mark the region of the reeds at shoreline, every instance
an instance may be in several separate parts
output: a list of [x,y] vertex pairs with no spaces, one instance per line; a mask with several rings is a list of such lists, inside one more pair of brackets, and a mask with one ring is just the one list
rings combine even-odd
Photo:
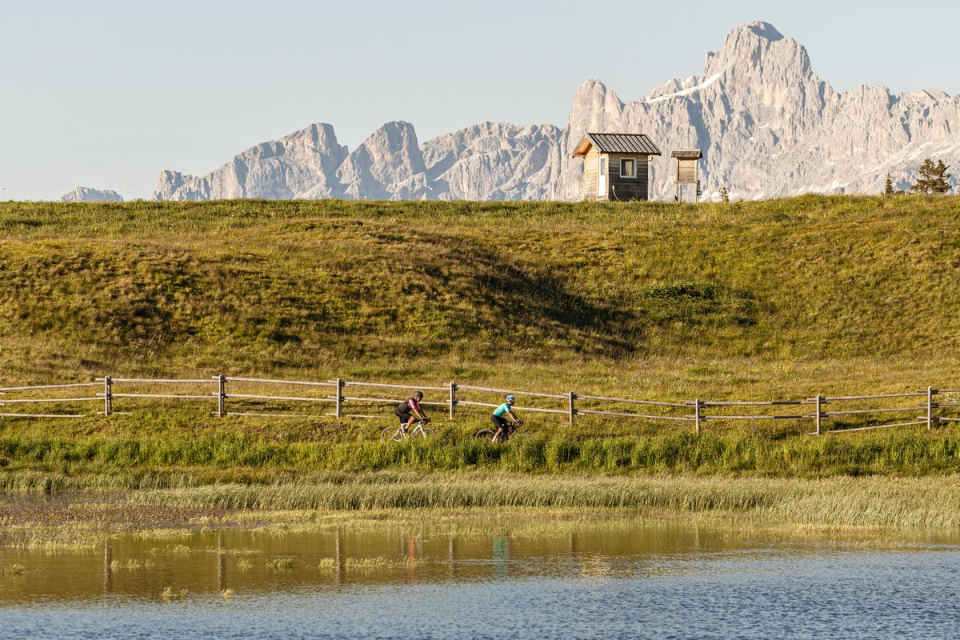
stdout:
[[[109,499],[116,508],[131,513],[182,509],[195,515],[207,510],[221,515],[239,511],[269,521],[277,512],[362,513],[441,514],[514,511],[573,513],[608,512],[638,516],[716,517],[785,525],[827,527],[954,530],[960,526],[960,479],[953,477],[902,478],[834,478],[813,480],[679,476],[533,476],[517,474],[409,473],[340,474],[326,473],[288,477],[273,484],[252,485],[230,484],[118,492]],[[110,486],[88,477],[88,488]]]

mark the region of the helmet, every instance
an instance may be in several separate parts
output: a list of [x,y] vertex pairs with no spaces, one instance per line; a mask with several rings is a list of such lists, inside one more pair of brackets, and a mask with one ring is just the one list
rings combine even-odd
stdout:
[[516,401],[516,399],[513,395],[509,395],[506,397],[506,401],[510,403],[512,403]]
[[423,393],[419,391],[417,391],[413,394],[416,399],[419,400],[423,398]]

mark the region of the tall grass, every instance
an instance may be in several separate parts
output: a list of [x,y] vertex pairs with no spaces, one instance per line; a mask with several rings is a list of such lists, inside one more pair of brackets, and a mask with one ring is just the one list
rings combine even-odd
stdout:
[[957,480],[925,479],[841,478],[813,481],[679,477],[510,477],[498,476],[439,476],[386,478],[386,482],[345,483],[341,481],[280,487],[224,487],[148,493],[135,501],[166,506],[275,509],[345,509],[349,510],[394,509],[527,508],[611,508],[670,513],[740,515],[751,516],[769,522],[798,525],[954,529],[960,526]]
[[791,438],[776,440],[733,434],[696,436],[687,432],[633,437],[587,438],[561,434],[516,440],[504,446],[472,439],[468,434],[452,434],[446,442],[383,443],[376,440],[356,442],[280,442],[252,436],[219,434],[185,436],[121,437],[0,436],[0,489],[69,489],[84,475],[110,474],[117,477],[116,484],[126,488],[153,488],[187,480],[189,486],[227,482],[270,483],[285,475],[319,471],[362,472],[392,470],[521,472],[531,474],[653,474],[657,473],[798,478],[875,475],[898,476],[922,476],[952,474],[960,470],[960,439],[955,434],[904,432],[855,437]]
[[[378,522],[391,517],[406,518],[435,515],[452,516],[474,512],[493,514],[509,511],[521,516],[580,513],[653,516],[706,516],[763,523],[823,527],[866,527],[952,529],[960,526],[957,478],[830,478],[817,480],[705,477],[690,475],[634,476],[602,476],[592,475],[538,476],[498,473],[403,473],[383,472],[364,474],[329,473],[289,475],[274,483],[183,487],[171,489],[148,489],[116,495],[112,508],[118,513],[137,514],[159,509],[188,510],[194,514],[210,509],[230,523],[232,510],[245,510],[243,522],[268,522],[281,511],[377,514]],[[110,486],[112,479],[87,478],[87,486]]]

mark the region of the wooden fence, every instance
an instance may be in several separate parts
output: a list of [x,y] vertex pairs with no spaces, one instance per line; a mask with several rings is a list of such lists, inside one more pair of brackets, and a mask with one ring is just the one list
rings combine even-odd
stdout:
[[[247,416],[277,418],[384,418],[383,409],[370,413],[376,405],[396,405],[404,400],[395,392],[419,390],[443,399],[423,401],[424,406],[447,409],[450,420],[456,417],[458,409],[479,408],[490,409],[499,405],[505,395],[516,395],[527,402],[516,406],[517,412],[561,415],[572,428],[580,417],[613,418],[688,424],[699,436],[708,422],[810,421],[810,436],[924,425],[929,430],[942,423],[960,422],[960,417],[946,412],[960,413],[960,389],[936,389],[931,387],[911,393],[847,396],[820,396],[799,400],[747,401],[712,401],[700,399],[670,402],[582,394],[571,391],[564,393],[544,393],[451,383],[439,386],[391,384],[344,380],[304,381],[218,376],[207,379],[152,379],[104,377],[88,383],[0,388],[0,418],[83,418],[91,414],[77,412],[76,407],[94,402],[103,408],[96,413],[105,416],[128,413],[115,409],[115,403],[137,400],[187,400],[211,402],[215,416]],[[838,419],[855,419],[865,425],[830,430],[830,423]],[[53,406],[58,412],[16,412],[10,408]],[[292,404],[325,408],[320,412],[299,413],[288,409]],[[264,409],[269,404],[283,404],[283,410],[271,413]],[[900,421],[883,423],[881,416],[904,416]],[[886,406],[862,406],[866,402],[882,403]]]

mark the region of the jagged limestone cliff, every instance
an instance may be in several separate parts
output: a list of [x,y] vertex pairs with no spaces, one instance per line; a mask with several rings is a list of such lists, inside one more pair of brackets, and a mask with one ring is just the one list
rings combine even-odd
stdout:
[[[598,80],[586,81],[576,92],[566,128],[484,123],[419,143],[413,125],[403,122],[389,122],[350,154],[337,141],[332,126],[320,123],[281,139],[256,146],[201,179],[166,170],[159,176],[155,200],[202,200],[220,198],[319,198],[330,197],[384,199],[579,200],[582,196],[582,161],[570,158],[574,147],[587,131],[647,133],[664,150],[694,147],[703,149],[703,188],[707,198],[718,199],[723,187],[735,198],[751,199],[811,192],[879,193],[888,172],[901,189],[910,184],[923,157],[936,157],[955,167],[960,163],[960,99],[934,90],[892,96],[886,87],[863,87],[840,94],[815,74],[806,49],[768,24],[756,21],[734,28],[717,53],[708,53],[703,74],[666,82],[643,99],[626,103]],[[653,198],[670,199],[675,194],[668,152],[653,162]]]

